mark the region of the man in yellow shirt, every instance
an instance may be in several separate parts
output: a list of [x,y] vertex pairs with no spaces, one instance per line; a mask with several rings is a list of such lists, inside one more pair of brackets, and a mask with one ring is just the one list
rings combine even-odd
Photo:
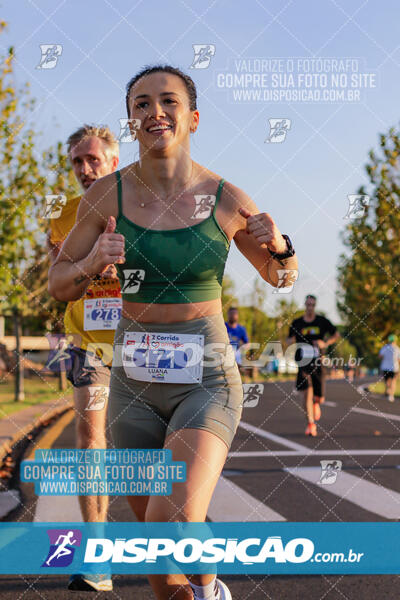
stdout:
[[[68,339],[73,341],[69,349],[72,367],[67,371],[67,378],[72,382],[76,415],[77,449],[106,448],[105,424],[112,355],[112,348],[116,326],[121,315],[121,296],[119,283],[114,265],[112,265],[102,277],[96,276],[82,298],[67,305],[64,320],[65,332]],[[108,127],[99,127],[84,125],[72,134],[67,141],[69,155],[75,175],[85,192],[96,180],[115,171],[119,161],[118,141]],[[48,246],[54,261],[63,242],[74,225],[81,196],[67,201],[58,218],[50,218],[50,230],[48,236]],[[105,522],[107,516],[108,496],[79,496],[79,501],[84,522]],[[112,589],[111,578],[107,575],[92,574],[88,575],[79,574],[71,577],[69,589],[93,591],[108,591]],[[99,349],[104,351],[101,362],[97,357]]]

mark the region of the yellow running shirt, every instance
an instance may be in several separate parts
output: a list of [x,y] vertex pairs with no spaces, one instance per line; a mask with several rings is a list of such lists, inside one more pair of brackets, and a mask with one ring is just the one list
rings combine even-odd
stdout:
[[[64,318],[65,334],[74,334],[74,344],[86,350],[89,343],[106,344],[113,345],[115,330],[121,315],[121,293],[118,279],[110,279],[100,278],[91,283],[83,297],[78,300],[68,303]],[[61,214],[57,219],[50,218],[50,240],[52,244],[58,244],[63,242],[74,225],[81,197],[76,197],[63,206]],[[75,343],[75,335],[81,342]]]

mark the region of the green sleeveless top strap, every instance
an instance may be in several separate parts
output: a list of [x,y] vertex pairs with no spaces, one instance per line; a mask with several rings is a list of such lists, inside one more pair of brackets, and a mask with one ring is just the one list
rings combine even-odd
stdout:
[[122,184],[121,177],[119,169],[117,172],[116,170],[117,185],[118,205],[118,216],[119,218],[122,214]]

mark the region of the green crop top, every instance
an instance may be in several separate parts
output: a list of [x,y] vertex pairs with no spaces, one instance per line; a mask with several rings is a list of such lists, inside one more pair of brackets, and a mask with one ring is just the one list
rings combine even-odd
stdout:
[[222,280],[230,245],[229,240],[217,221],[215,213],[224,182],[220,180],[213,209],[211,215],[198,223],[184,228],[168,230],[157,230],[145,228],[134,223],[123,215],[122,196],[122,185],[120,172],[116,171],[118,195],[118,214],[115,232],[125,236],[125,263],[116,265],[121,287],[122,298],[130,302],[145,303],[185,303],[200,302],[221,298]]

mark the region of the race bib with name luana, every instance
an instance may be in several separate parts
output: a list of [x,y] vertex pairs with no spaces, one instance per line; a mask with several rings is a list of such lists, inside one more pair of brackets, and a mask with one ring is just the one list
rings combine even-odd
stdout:
[[123,346],[122,361],[125,372],[128,378],[141,381],[165,383],[197,383],[202,380],[204,347],[204,335],[171,333],[143,332],[125,332]]

